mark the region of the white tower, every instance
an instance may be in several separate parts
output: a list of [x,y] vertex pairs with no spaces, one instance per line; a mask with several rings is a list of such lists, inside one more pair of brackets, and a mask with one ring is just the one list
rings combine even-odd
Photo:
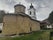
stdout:
[[33,5],[32,6],[32,2],[28,11],[29,13],[29,15],[31,18],[36,20],[36,11]]

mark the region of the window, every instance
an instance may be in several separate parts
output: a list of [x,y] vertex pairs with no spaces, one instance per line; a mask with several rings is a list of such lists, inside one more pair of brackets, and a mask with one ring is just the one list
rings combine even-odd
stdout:
[[32,31],[32,28],[30,26],[30,31]]
[[2,33],[2,30],[0,30],[0,33]]
[[31,16],[31,12],[30,10],[30,14]]
[[35,11],[34,14],[35,16]]

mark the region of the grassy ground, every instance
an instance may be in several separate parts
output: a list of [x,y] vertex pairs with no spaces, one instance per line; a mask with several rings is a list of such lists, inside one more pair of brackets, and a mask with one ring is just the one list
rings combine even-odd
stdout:
[[49,40],[49,36],[50,32],[48,31],[39,31],[37,32],[33,32],[32,34],[28,34],[24,36],[16,37],[10,38],[12,37],[6,37],[0,38],[0,40]]

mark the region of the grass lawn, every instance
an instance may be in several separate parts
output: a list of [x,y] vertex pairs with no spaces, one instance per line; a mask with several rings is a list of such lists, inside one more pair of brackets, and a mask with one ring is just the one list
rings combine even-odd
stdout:
[[49,40],[49,33],[50,35],[49,31],[39,31],[35,32],[31,33],[33,34],[28,34],[23,36],[17,37],[12,37],[14,38],[10,37],[6,37],[0,38],[0,40]]

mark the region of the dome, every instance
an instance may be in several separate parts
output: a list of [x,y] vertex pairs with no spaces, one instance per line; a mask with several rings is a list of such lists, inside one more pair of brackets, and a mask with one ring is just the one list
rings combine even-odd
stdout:
[[17,4],[13,7],[21,6],[25,8],[27,8],[23,5],[21,4]]
[[16,15],[17,13],[21,14],[19,13],[25,13],[25,9],[26,7],[25,6],[21,4],[18,4],[14,6]]

